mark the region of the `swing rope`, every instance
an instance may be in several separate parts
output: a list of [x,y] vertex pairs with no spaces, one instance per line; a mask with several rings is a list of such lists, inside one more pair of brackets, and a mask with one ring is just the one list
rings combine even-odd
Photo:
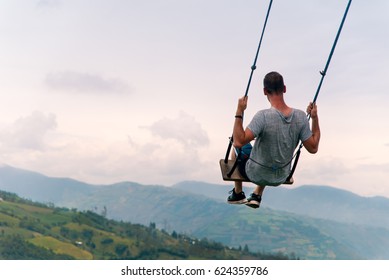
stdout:
[[[256,69],[256,66],[258,57],[266,27],[272,5],[273,0],[270,0],[265,20],[261,34],[255,57],[253,64],[251,67],[251,71],[246,89],[244,97],[248,96],[249,91],[253,74]],[[233,136],[231,136],[225,157],[224,162],[226,163],[228,162],[229,154],[230,154],[233,142]],[[234,171],[237,165],[237,160],[232,169],[229,173],[230,177]],[[245,114],[242,114],[242,119],[244,115]]]
[[[348,4],[345,11],[339,28],[337,33],[331,50],[324,69],[323,71],[320,71],[321,77],[317,90],[313,99],[312,104],[315,104],[317,100],[324,78],[325,77],[330,63],[334,52],[344,24],[346,18],[351,4],[352,0],[349,0]],[[288,182],[292,177],[294,173],[297,166],[298,161],[300,157],[302,146],[303,148],[303,143],[301,142],[297,151],[295,154],[295,160],[291,169],[291,171],[287,179]],[[310,113],[306,116],[310,119]]]

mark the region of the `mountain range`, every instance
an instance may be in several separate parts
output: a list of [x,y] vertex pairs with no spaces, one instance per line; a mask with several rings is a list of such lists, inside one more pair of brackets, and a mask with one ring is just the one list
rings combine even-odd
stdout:
[[292,254],[301,259],[389,259],[389,199],[382,197],[362,197],[347,191],[328,186],[303,186],[295,188],[280,187],[267,190],[260,209],[255,210],[245,206],[229,205],[225,202],[231,186],[212,184],[190,181],[182,182],[172,186],[152,185],[143,185],[132,182],[124,182],[108,185],[93,185],[67,178],[52,178],[38,173],[2,165],[0,169],[0,189],[34,201],[101,213],[112,219],[147,225],[154,222],[158,228],[171,232],[175,231],[219,242],[232,247],[246,246],[253,252],[261,251],[275,253]]

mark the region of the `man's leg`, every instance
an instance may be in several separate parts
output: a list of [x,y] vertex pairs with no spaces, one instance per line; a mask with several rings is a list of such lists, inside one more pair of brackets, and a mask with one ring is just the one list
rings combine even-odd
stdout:
[[[234,184],[234,189],[236,194],[237,192],[237,194],[242,192],[243,188],[243,183],[240,181],[235,181]],[[235,149],[233,149],[231,155],[231,159],[235,161],[237,157],[236,152],[235,154]]]
[[[243,204],[247,202],[246,196],[245,195],[243,191],[243,185],[241,181],[234,181],[234,189],[230,192],[230,196],[228,197],[227,202],[231,204]],[[235,161],[236,160],[236,156],[235,151],[233,148],[231,155],[231,159]]]
[[254,194],[262,196],[263,192],[264,192],[265,186],[263,186],[257,185],[253,192]]
[[257,185],[257,186],[254,190],[250,197],[247,200],[249,201],[245,204],[248,206],[254,208],[259,208],[260,206],[261,200],[265,186],[263,186]]

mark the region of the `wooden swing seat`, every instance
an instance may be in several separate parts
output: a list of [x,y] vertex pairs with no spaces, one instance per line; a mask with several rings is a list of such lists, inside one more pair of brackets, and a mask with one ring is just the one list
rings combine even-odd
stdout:
[[[238,168],[235,168],[234,172],[230,175],[232,176],[228,176],[230,171],[233,168],[235,161],[230,159],[226,164],[224,159],[220,159],[220,161],[219,161],[223,179],[225,181],[233,181],[248,182],[252,182],[247,178],[242,176],[239,171]],[[289,181],[286,181],[282,184],[285,184],[290,185],[294,183],[294,181],[292,177]]]

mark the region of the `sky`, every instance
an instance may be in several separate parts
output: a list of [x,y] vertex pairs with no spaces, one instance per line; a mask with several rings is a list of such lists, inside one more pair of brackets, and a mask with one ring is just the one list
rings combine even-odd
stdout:
[[[0,0],[0,92],[2,100],[0,107],[0,163],[42,173],[48,176],[67,177],[95,184],[108,184],[125,181],[169,186],[182,181],[191,180],[230,185],[221,178],[219,159],[224,158],[232,128],[238,98],[244,95],[269,2],[262,0],[109,0]],[[291,188],[307,184],[334,186],[365,196],[389,196],[389,125],[387,121],[389,98],[387,91],[389,32],[389,2],[385,0],[365,1],[353,0],[351,7],[317,101],[322,136],[319,151],[315,156],[303,151]],[[346,7],[348,0],[274,0],[249,93],[249,103],[245,115],[245,126],[257,111],[270,106],[262,92],[262,77],[271,70],[283,74],[287,89],[285,99],[289,106],[305,110],[315,93]]]

